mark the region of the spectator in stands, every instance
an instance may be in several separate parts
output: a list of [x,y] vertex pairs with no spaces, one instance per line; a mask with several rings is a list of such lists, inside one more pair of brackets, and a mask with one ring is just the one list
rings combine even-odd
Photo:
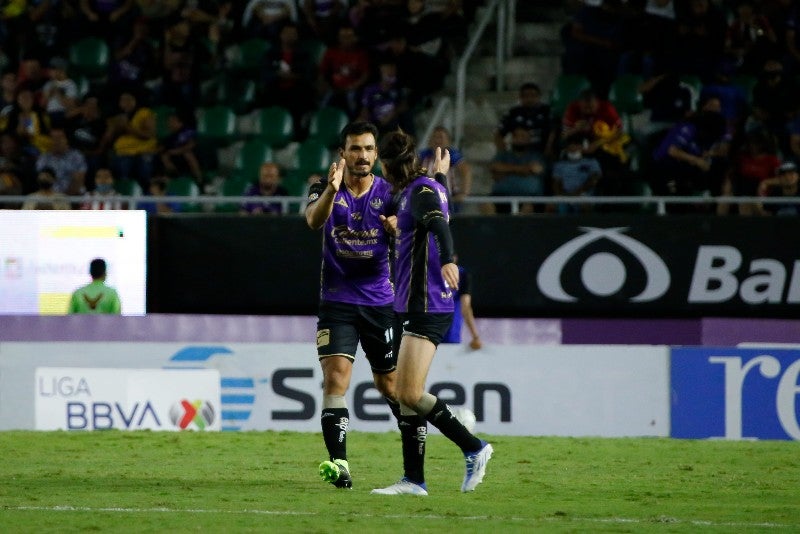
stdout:
[[190,174],[198,185],[201,191],[203,190],[203,177],[199,162],[195,152],[197,144],[196,139],[197,135],[193,113],[175,111],[168,117],[168,127],[170,134],[163,140],[160,152],[160,161],[165,171],[171,175],[179,175]]
[[39,171],[37,179],[38,186],[38,190],[26,196],[28,198],[23,204],[22,209],[27,210],[69,210],[71,207],[64,194],[57,191],[53,188],[56,182],[55,172],[49,168],[44,168]]
[[17,74],[12,70],[5,70],[0,78],[0,116],[6,116],[11,110],[16,103],[17,85]]
[[677,3],[678,7],[688,6],[678,11],[678,37],[674,53],[677,65],[681,68],[682,73],[695,75],[705,79],[709,73],[713,73],[723,56],[726,31],[726,21],[724,12],[708,0],[689,0],[687,4]]
[[245,8],[242,19],[242,26],[249,37],[258,37],[270,40],[276,40],[282,27],[289,22],[294,23],[298,21],[295,0],[249,0]]
[[2,119],[5,124],[2,130],[16,135],[22,144],[23,150],[33,155],[45,152],[49,147],[49,120],[45,112],[35,103],[33,94],[30,89],[23,87],[18,90],[15,107]]
[[365,87],[362,97],[362,106],[359,120],[371,122],[376,125],[381,134],[396,130],[399,127],[409,133],[414,132],[413,118],[409,110],[408,99],[408,90],[400,85],[397,76],[396,64],[389,59],[383,59],[379,67],[380,80]]
[[4,169],[18,177],[22,185],[22,194],[30,193],[36,189],[36,177],[37,173],[35,167],[36,157],[29,154],[21,150],[20,144],[16,136],[7,132],[0,135],[0,169]]
[[[798,184],[800,181],[800,175],[795,164],[791,162],[787,162],[782,164],[778,170],[777,176],[766,179],[760,182],[758,190],[759,196],[770,197],[792,197],[796,199],[800,194],[800,188]],[[800,203],[796,200],[787,200],[786,203],[775,204],[769,203],[764,205],[763,214],[769,214],[783,216],[796,216],[800,215]]]
[[700,101],[704,102],[713,97],[719,99],[721,106],[721,113],[726,118],[728,132],[733,135],[741,129],[748,113],[749,99],[743,88],[732,81],[735,74],[735,66],[730,59],[724,59],[714,69],[712,79],[703,85],[700,96]]
[[750,74],[758,74],[767,58],[774,57],[778,53],[777,36],[766,16],[760,13],[755,2],[751,0],[739,0],[735,8],[735,14],[728,25],[725,46],[725,51],[728,56],[735,58],[739,73]]
[[[279,167],[275,163],[267,162],[261,165],[259,173],[258,183],[249,185],[244,192],[244,196],[255,197],[284,197],[288,195],[288,191],[281,183],[281,176]],[[281,202],[268,202],[254,200],[241,205],[240,213],[245,214],[259,214],[280,215],[283,211]]]
[[348,8],[348,4],[347,0],[300,0],[299,4],[301,7],[304,21],[314,38],[319,39],[327,45],[331,45],[336,41],[338,29],[342,23]]
[[29,0],[24,24],[21,29],[20,39],[24,53],[37,58],[43,62],[55,56],[63,55],[68,46],[82,36],[79,32],[76,22],[77,14],[72,5],[67,6],[64,2],[52,0]]
[[115,188],[114,177],[110,169],[106,168],[99,168],[95,174],[94,179],[95,186],[94,190],[86,193],[86,197],[80,209],[89,210],[119,210],[124,207]]
[[[541,196],[545,194],[544,174],[545,170],[545,160],[541,154],[532,149],[532,144],[530,132],[526,127],[520,125],[512,130],[511,149],[496,154],[490,165],[490,169],[494,183],[491,190],[491,196]],[[495,213],[510,213],[512,205],[505,203],[495,203]],[[524,213],[530,213],[534,210],[532,204],[524,204],[520,211]]]
[[[442,87],[444,78],[441,73],[447,71],[446,67],[440,59],[433,58],[421,52],[412,50],[408,45],[407,39],[404,33],[405,28],[396,28],[397,33],[388,42],[385,53],[385,60],[393,62],[396,66],[397,77],[399,85],[408,89],[408,101],[411,108],[425,104],[431,94]],[[405,133],[412,133],[407,129]]]
[[[716,155],[714,149],[725,136],[725,118],[718,112],[705,110],[696,113],[672,127],[653,154],[654,166],[654,180],[651,187],[656,195],[695,195],[710,191],[712,184],[715,180],[712,176],[712,158]],[[671,207],[672,211],[683,211],[678,207]]]
[[[92,177],[101,166],[107,165],[107,159],[106,148],[103,144],[107,127],[107,119],[102,115],[98,95],[89,92],[84,98],[82,103],[71,110],[67,114],[66,128],[70,145],[82,152],[86,160],[87,170],[87,176]],[[91,188],[93,183],[86,184]]]
[[[584,155],[583,150],[585,138],[580,134],[574,134],[565,140],[562,159],[554,163],[552,172],[553,188],[553,194],[557,196],[594,196],[596,186],[602,175],[602,170],[599,163],[595,158]],[[558,208],[560,213],[581,212],[587,212],[592,211],[592,204],[560,204]]]
[[428,147],[419,152],[420,165],[424,168],[432,170],[435,159],[435,151],[437,147],[448,150],[450,155],[450,167],[446,177],[448,182],[444,184],[450,196],[450,208],[452,213],[457,213],[463,211],[463,200],[470,195],[472,186],[472,171],[470,166],[459,149],[451,146],[450,132],[443,126],[437,126],[433,130]]
[[665,72],[651,77],[643,81],[639,88],[643,101],[643,107],[651,112],[645,134],[649,135],[658,133],[670,127],[687,116],[693,109],[693,96],[691,90],[685,85],[681,83],[679,74],[675,72]]
[[405,27],[404,33],[407,39],[408,46],[413,50],[424,54],[432,58],[447,59],[447,50],[445,43],[441,13],[430,11],[424,0],[407,0],[407,13],[404,21]]
[[325,91],[320,103],[321,107],[330,105],[343,109],[350,118],[354,118],[359,110],[361,92],[369,78],[370,70],[368,51],[359,45],[355,31],[351,26],[345,26],[339,28],[337,45],[328,48],[323,55],[320,67],[320,75],[322,82],[325,86]]
[[130,28],[131,18],[134,13],[133,9],[135,5],[135,0],[79,0],[79,6],[84,19],[85,34],[101,37],[107,41]]
[[[752,130],[756,128],[764,128],[783,142],[786,135],[787,124],[793,111],[797,109],[800,99],[797,95],[798,87],[793,79],[785,77],[782,64],[774,59],[765,61],[758,80],[753,88],[752,111],[747,122],[747,130]],[[787,145],[782,142],[779,146],[785,147]]]
[[150,29],[147,19],[137,17],[130,35],[126,33],[114,37],[113,56],[109,79],[110,93],[126,90],[142,91],[146,81],[156,79],[159,73],[158,52],[150,34]]
[[[775,176],[780,165],[775,138],[769,132],[757,130],[746,134],[744,141],[733,157],[731,172],[727,175],[730,184],[726,183],[723,187],[723,194],[732,194],[736,196],[742,196],[753,197],[758,195],[760,183]],[[739,215],[763,215],[763,206],[759,203],[739,203],[738,208]]]
[[599,94],[606,96],[617,71],[624,35],[624,18],[622,14],[622,2],[618,0],[605,0],[597,6],[585,4],[579,9],[562,33],[565,50],[561,68],[565,74],[579,74],[587,77]]
[[629,24],[626,32],[630,41],[628,48],[623,54],[620,60],[620,73],[639,73],[645,78],[652,78],[659,72],[667,70],[678,70],[673,58],[677,34],[677,8],[675,0],[646,0],[640,11],[636,12]]
[[597,192],[601,195],[610,195],[619,194],[623,187],[628,169],[628,157],[625,146],[630,142],[630,138],[624,131],[621,119],[615,107],[607,100],[601,99],[591,88],[581,92],[579,98],[569,104],[562,119],[562,140],[576,134],[581,135],[589,141],[583,149],[584,154],[597,159],[602,169],[602,180],[597,185]]
[[112,170],[117,178],[121,180],[132,179],[138,181],[143,190],[147,190],[153,167],[153,161],[158,149],[156,130],[155,115],[149,108],[139,105],[136,96],[128,91],[124,91],[119,97],[118,105],[120,112],[109,119],[108,126],[103,142],[103,146],[111,146],[113,150],[110,160]]
[[296,136],[304,135],[306,118],[315,105],[315,84],[317,80],[316,66],[310,55],[299,43],[299,34],[297,24],[287,21],[280,30],[278,45],[271,48],[267,53],[263,75],[265,105],[276,105],[284,107],[290,111],[293,117]]
[[66,115],[76,104],[78,100],[78,88],[76,83],[67,76],[67,60],[57,57],[50,60],[49,65],[50,80],[42,87],[42,104],[49,117],[51,127],[64,127]]
[[548,105],[541,102],[541,89],[537,84],[528,82],[522,85],[519,90],[519,103],[507,111],[501,119],[500,123],[494,133],[494,140],[497,151],[502,152],[508,150],[506,138],[516,126],[522,125],[529,130],[533,150],[537,151],[547,157],[551,157],[553,153],[556,129],[552,128],[551,111]]
[[56,178],[54,191],[70,195],[80,195],[86,191],[85,182],[87,166],[85,158],[81,152],[71,147],[64,128],[53,128],[50,133],[50,147],[49,151],[39,156],[36,163],[37,170],[52,169]]
[[18,90],[26,89],[30,90],[37,105],[41,103],[41,91],[44,85],[49,81],[49,77],[42,66],[42,62],[37,57],[27,56],[22,58],[17,78],[17,84]]
[[167,214],[180,212],[182,207],[179,202],[170,202],[165,199],[169,196],[167,191],[168,177],[157,175],[151,179],[149,186],[149,194],[152,199],[138,203],[137,208],[145,211],[150,215]]

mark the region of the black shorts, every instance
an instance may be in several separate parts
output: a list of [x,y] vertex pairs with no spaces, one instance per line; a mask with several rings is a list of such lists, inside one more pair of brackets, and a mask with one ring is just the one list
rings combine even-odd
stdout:
[[[453,313],[417,313],[406,313],[400,314],[397,323],[400,324],[402,335],[411,335],[429,340],[436,346],[440,344],[444,338],[452,323],[453,317]],[[399,340],[400,336],[396,330],[395,335],[399,347]]]
[[321,302],[319,309],[317,331],[317,349],[319,358],[340,355],[354,361],[359,341],[374,373],[385,374],[396,370],[396,355],[393,350],[392,335],[392,326],[395,315],[391,305],[385,306],[370,306],[333,302]]

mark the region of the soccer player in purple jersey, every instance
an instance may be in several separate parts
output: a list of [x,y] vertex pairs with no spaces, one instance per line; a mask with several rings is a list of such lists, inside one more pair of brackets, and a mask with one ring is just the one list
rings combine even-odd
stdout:
[[352,488],[346,445],[349,415],[345,394],[349,386],[357,347],[359,341],[371,366],[376,388],[384,395],[398,422],[402,438],[405,474],[415,479],[424,480],[422,473],[427,426],[425,420],[417,415],[401,417],[399,406],[394,397],[396,370],[396,355],[393,350],[392,337],[394,291],[390,280],[389,249],[391,224],[395,217],[389,213],[392,197],[391,184],[371,172],[377,157],[377,128],[369,122],[355,122],[345,126],[340,135],[339,161],[332,164],[327,178],[311,186],[305,213],[308,225],[313,229],[323,229],[321,289],[317,331],[317,350],[323,373],[323,398],[321,420],[323,437],[330,459],[319,466],[322,478],[340,488]]
[[[395,294],[394,307],[402,322],[403,330],[398,353],[396,394],[400,404],[401,414],[415,413],[425,418],[461,449],[466,461],[466,472],[461,488],[462,492],[472,491],[484,478],[486,466],[493,452],[492,446],[469,432],[444,402],[424,390],[428,372],[437,347],[452,322],[454,305],[453,294],[459,283],[459,270],[453,259],[453,243],[450,231],[447,192],[442,183],[449,168],[449,151],[437,148],[433,168],[436,178],[429,177],[419,163],[413,138],[402,131],[394,131],[381,138],[380,161],[384,176],[400,194],[396,222]],[[404,478],[387,488],[375,489],[372,493],[387,494],[412,493],[419,482]]]

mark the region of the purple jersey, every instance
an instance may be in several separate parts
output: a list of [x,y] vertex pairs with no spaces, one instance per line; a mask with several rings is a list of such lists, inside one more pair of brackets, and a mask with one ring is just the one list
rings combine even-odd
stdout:
[[424,218],[434,216],[443,217],[449,222],[449,212],[446,188],[433,178],[422,175],[411,182],[400,195],[397,217],[396,262],[395,288],[396,292],[394,308],[396,312],[421,312],[448,313],[454,310],[453,292],[446,284],[441,274],[441,264],[438,247],[433,234],[428,231],[423,222]]
[[[389,238],[378,216],[385,214],[392,198],[391,185],[382,178],[375,175],[371,188],[359,197],[355,197],[343,182],[334,199],[332,212],[324,224],[323,231],[321,282],[320,300],[372,306],[391,305],[394,296],[389,277]],[[327,179],[310,186],[309,202],[315,202],[328,185]]]

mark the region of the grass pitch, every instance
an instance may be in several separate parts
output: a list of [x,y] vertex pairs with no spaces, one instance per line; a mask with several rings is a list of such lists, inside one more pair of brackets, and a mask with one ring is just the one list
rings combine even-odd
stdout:
[[689,441],[665,439],[605,439],[489,437],[496,450],[484,481],[473,494],[459,493],[465,463],[457,448],[440,435],[429,435],[426,469],[429,497],[369,495],[370,489],[394,483],[401,475],[400,434],[348,434],[353,490],[339,490],[319,480],[316,467],[326,457],[321,434],[282,432],[200,433],[106,432],[82,433],[50,432],[0,432],[0,529],[4,532],[160,532],[164,531],[259,532],[478,532],[491,534],[537,530],[545,532],[761,532],[800,531],[800,443],[767,441]]

